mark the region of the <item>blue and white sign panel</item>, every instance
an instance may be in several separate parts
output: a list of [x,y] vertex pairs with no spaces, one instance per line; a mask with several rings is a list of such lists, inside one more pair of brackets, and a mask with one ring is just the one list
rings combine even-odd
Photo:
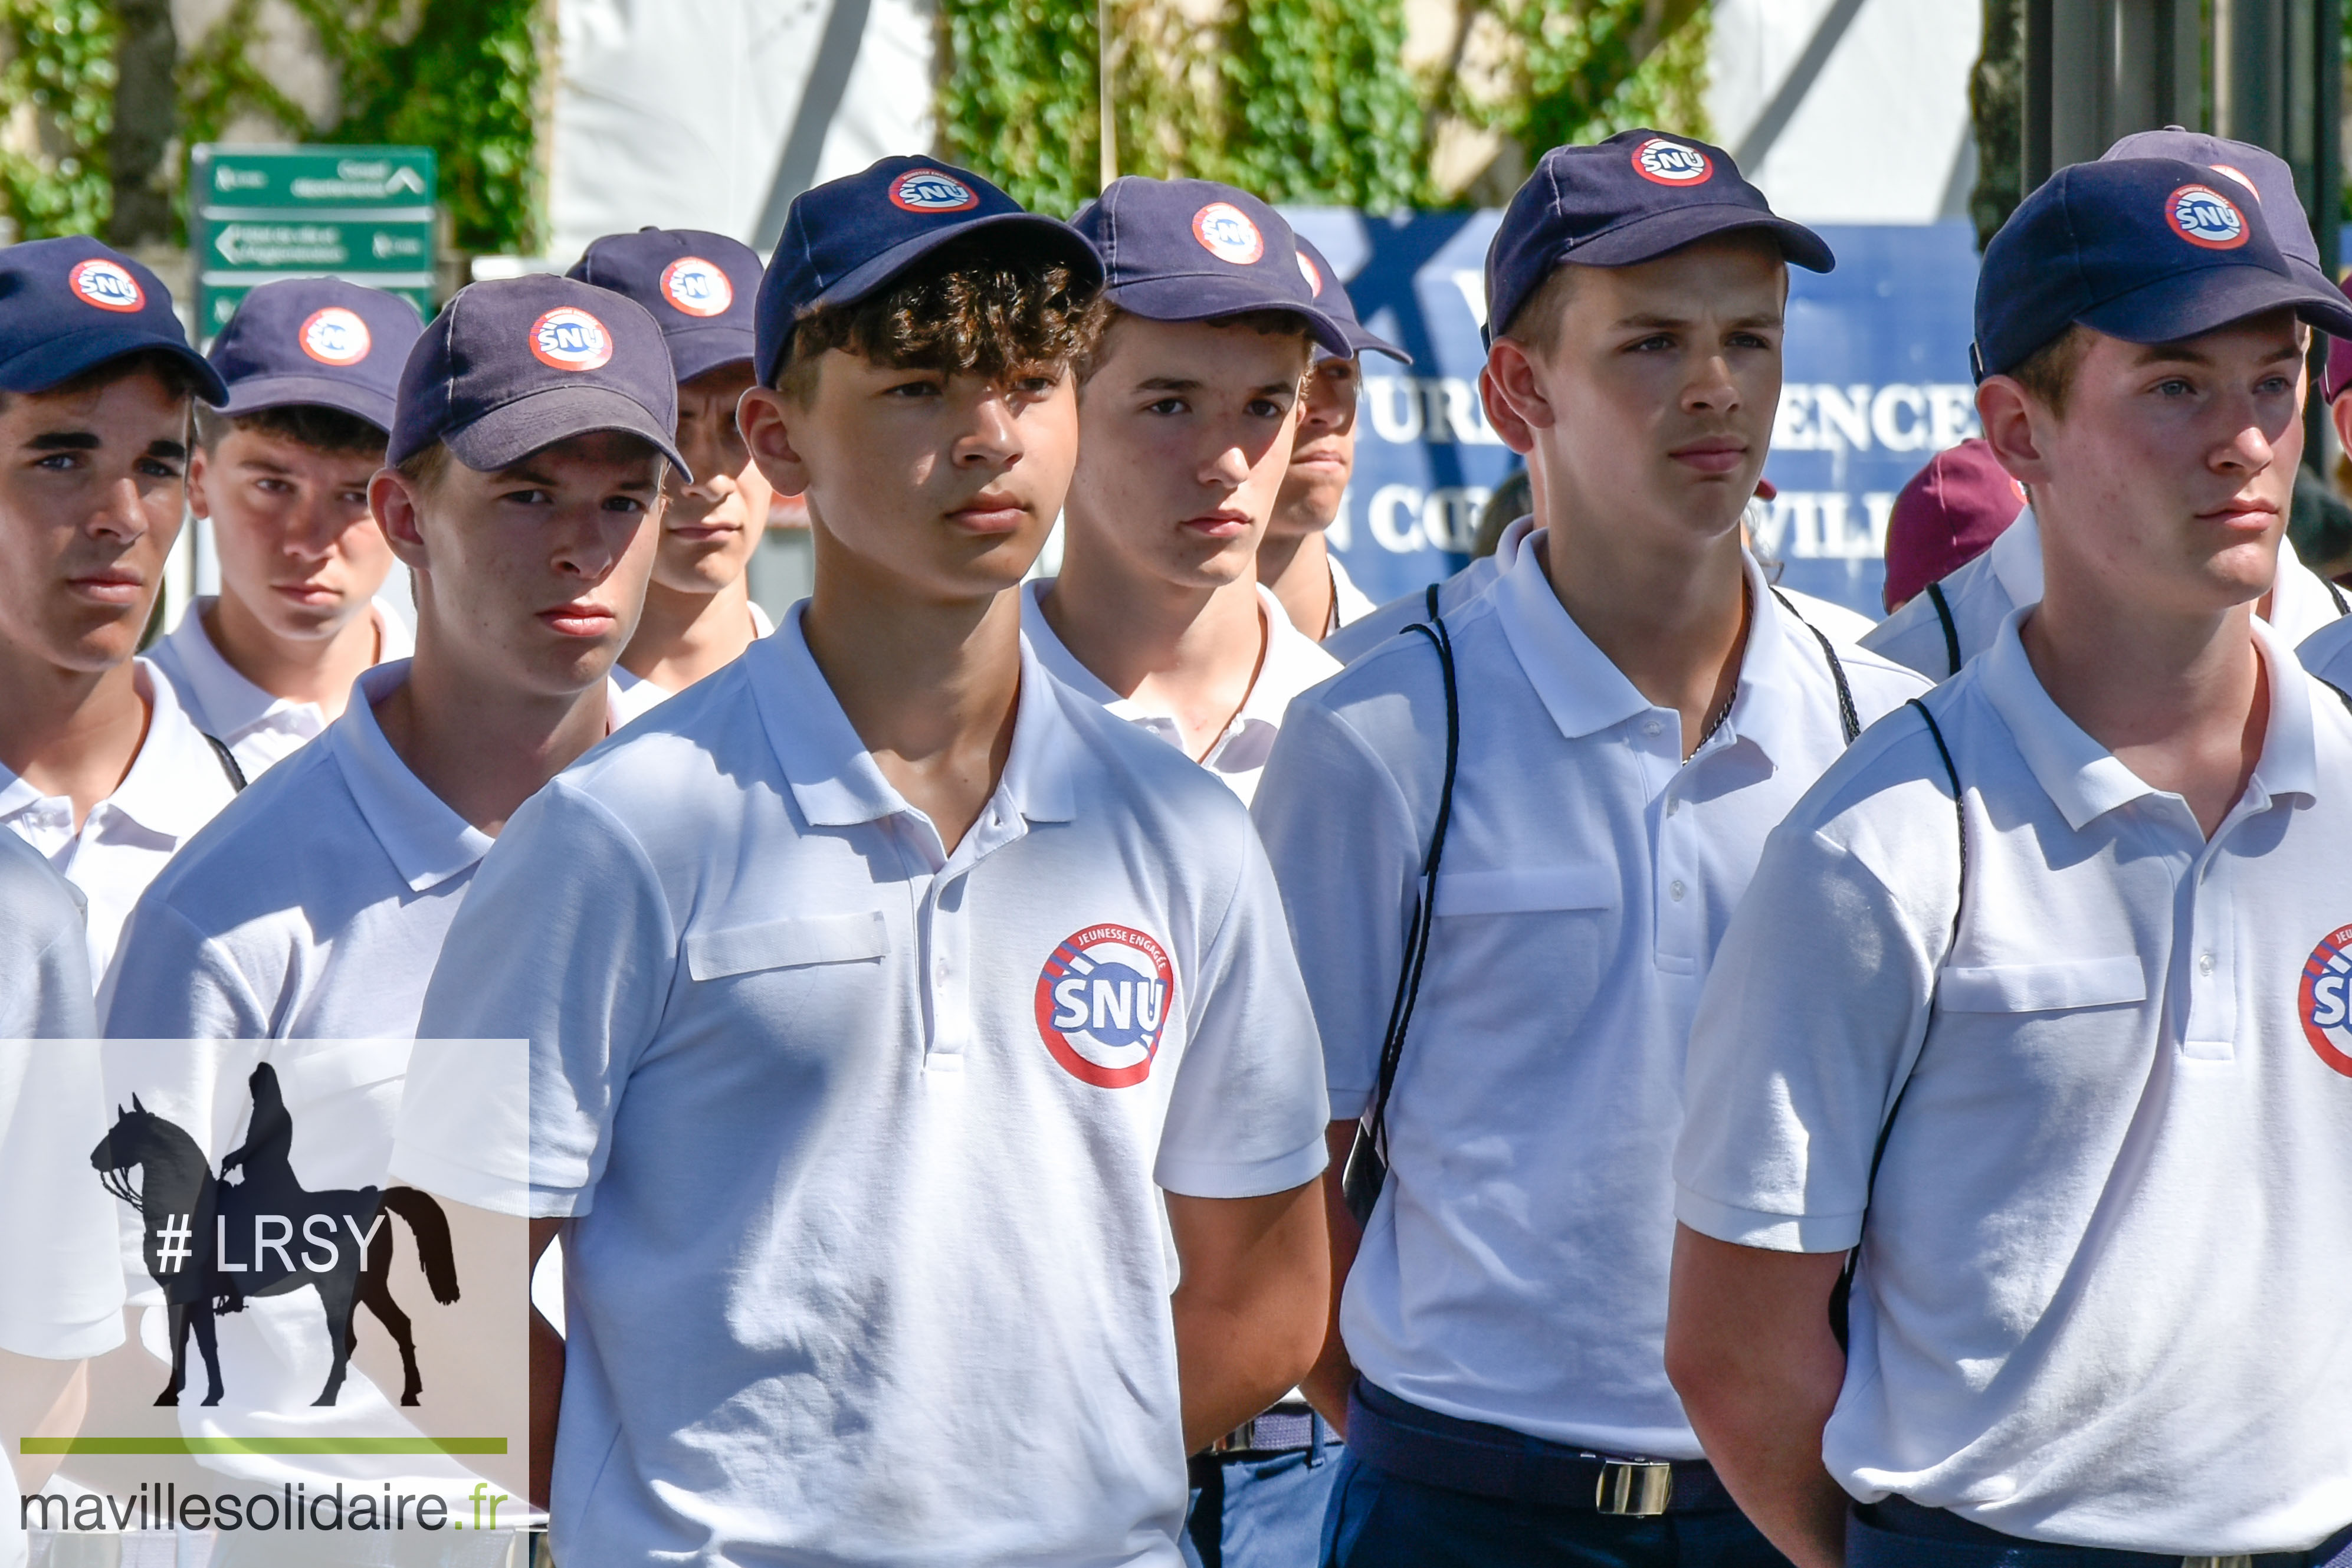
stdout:
[[[1968,355],[1977,260],[1970,226],[1952,222],[1924,226],[1822,227],[1840,263],[1825,277],[1792,268],[1784,389],[1766,474],[1780,492],[1759,532],[1759,545],[1785,563],[1783,583],[1875,616],[1883,613],[1884,540],[1894,495],[1931,455],[1977,432]],[[1355,580],[1377,601],[1395,597],[1460,567],[1487,495],[1519,463],[1487,424],[1477,393],[1484,310],[1483,263],[1498,213],[1414,213],[1390,220],[1328,207],[1286,214],[1334,263],[1367,325],[1415,355],[1409,370],[1378,355],[1365,359],[1356,479],[1331,538]]]

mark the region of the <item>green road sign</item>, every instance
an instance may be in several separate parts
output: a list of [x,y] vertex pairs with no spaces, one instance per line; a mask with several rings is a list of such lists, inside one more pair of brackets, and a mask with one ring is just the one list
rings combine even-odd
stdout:
[[279,278],[331,276],[402,294],[427,318],[434,309],[436,159],[432,149],[417,147],[244,147],[205,144],[193,153],[191,191],[194,198],[191,238],[198,273],[198,338],[208,344],[251,288]]

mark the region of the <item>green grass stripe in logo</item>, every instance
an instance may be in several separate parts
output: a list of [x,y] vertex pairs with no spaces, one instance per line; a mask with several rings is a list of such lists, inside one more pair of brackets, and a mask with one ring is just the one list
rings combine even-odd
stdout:
[[26,1455],[131,1456],[206,1455],[507,1455],[509,1440],[501,1437],[26,1437],[20,1440],[20,1453]]

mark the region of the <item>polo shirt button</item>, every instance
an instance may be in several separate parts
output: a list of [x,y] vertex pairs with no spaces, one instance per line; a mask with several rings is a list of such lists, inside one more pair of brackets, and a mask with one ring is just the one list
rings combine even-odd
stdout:
[[1680,901],[1685,897],[1686,888],[1685,882],[1679,879],[1670,882],[1669,890],[1671,898],[1675,901]]
[[2198,961],[2199,973],[2203,976],[2210,976],[2213,973],[2216,964],[2215,957],[2210,952],[2200,955]]
[[1662,725],[1660,721],[1654,719],[1645,721],[1643,726],[1643,733],[1646,736],[1655,736],[1662,732]]

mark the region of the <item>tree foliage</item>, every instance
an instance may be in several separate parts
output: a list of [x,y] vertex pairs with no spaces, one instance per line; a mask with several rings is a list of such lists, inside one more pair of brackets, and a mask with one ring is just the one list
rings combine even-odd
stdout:
[[0,204],[24,238],[102,231],[111,204],[106,142],[111,130],[117,29],[113,8],[100,0],[0,0],[0,35],[10,55],[0,75],[0,116],[26,112],[40,147],[38,153],[0,149]]

